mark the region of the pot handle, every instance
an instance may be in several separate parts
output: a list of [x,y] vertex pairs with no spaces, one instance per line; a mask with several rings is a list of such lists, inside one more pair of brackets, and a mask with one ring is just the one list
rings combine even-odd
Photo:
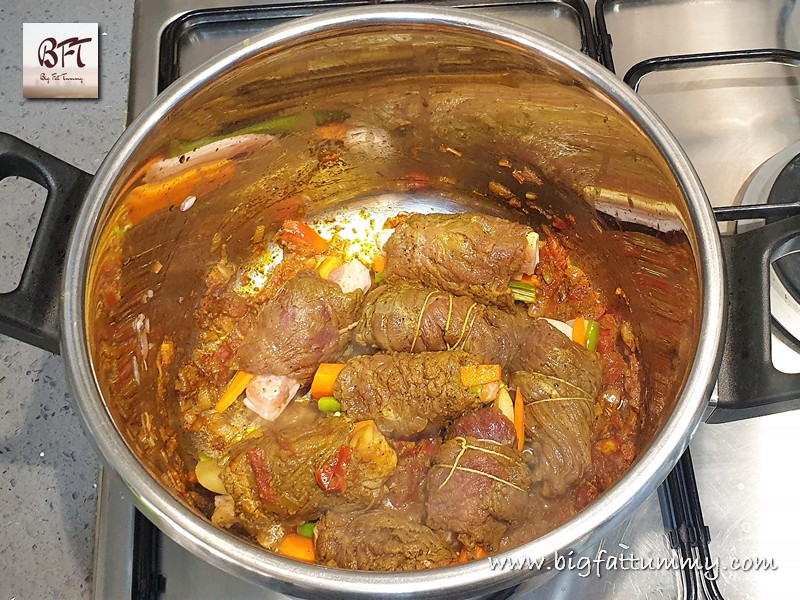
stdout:
[[15,290],[0,294],[0,334],[7,335],[54,353],[59,354],[59,317],[63,264],[73,222],[87,192],[92,176],[85,172],[9,134],[0,132],[0,180],[12,176],[23,177],[46,188],[48,193],[19,284]]
[[786,374],[775,369],[772,363],[770,322],[769,279],[771,263],[785,255],[800,251],[800,216],[794,216],[739,234],[721,237],[726,261],[728,293],[728,313],[726,337],[719,376],[719,402],[707,420],[711,424],[777,413],[800,408],[800,374]]

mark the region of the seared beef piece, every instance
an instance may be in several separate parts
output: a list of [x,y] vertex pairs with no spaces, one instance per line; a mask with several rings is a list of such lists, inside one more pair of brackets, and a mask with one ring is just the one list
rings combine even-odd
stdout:
[[484,364],[501,364],[506,371],[522,370],[541,373],[562,378],[581,388],[594,399],[602,383],[602,366],[597,353],[591,352],[572,341],[543,319],[532,319],[521,311],[510,313],[475,303],[468,299],[417,285],[400,283],[380,286],[367,295],[361,318],[355,332],[356,342],[389,351],[436,351],[457,348],[472,354]]
[[408,441],[396,441],[394,446],[398,456],[398,462],[397,467],[386,483],[388,494],[387,498],[393,507],[407,509],[415,513],[424,514],[424,493],[426,477],[431,464],[431,460],[441,444],[438,438],[424,438],[416,442]]
[[318,523],[315,529],[317,561],[328,566],[371,571],[407,571],[446,566],[455,560],[456,554],[446,539],[424,525],[410,521],[404,513],[388,509],[378,509],[365,512],[338,513],[329,511]]
[[458,437],[471,437],[483,440],[495,441],[501,444],[512,445],[516,442],[516,435],[513,423],[497,409],[487,407],[470,412],[456,420],[447,430],[446,438],[451,439]]
[[511,370],[525,371],[532,374],[539,374],[563,380],[570,391],[563,395],[574,395],[571,391],[576,391],[592,400],[598,395],[602,381],[602,364],[596,352],[592,352],[573,342],[544,319],[534,319],[528,321],[525,327],[519,333],[519,351],[512,361]]
[[384,247],[387,257],[384,275],[388,281],[404,280],[415,281],[456,294],[508,309],[514,308],[514,301],[508,285],[513,275],[521,271],[527,242],[526,235],[533,231],[529,227],[499,218],[476,213],[413,215],[398,225]]
[[380,348],[386,351],[415,352],[460,349],[472,354],[485,363],[508,364],[516,350],[516,329],[529,319],[523,312],[510,313],[480,304],[470,299],[420,285],[399,282],[394,284],[384,284],[369,292],[365,300],[362,314],[355,332],[355,338],[359,343]]
[[557,501],[543,497],[540,489],[534,488],[529,492],[525,518],[516,524],[514,528],[509,528],[503,538],[497,551],[502,552],[521,546],[546,534],[567,521],[578,513],[574,502],[567,498]]
[[342,355],[349,341],[348,327],[356,321],[362,299],[361,290],[346,295],[337,284],[323,279],[315,272],[301,271],[289,280],[283,287],[259,312],[233,360],[233,367],[258,375],[278,375],[292,377],[304,385],[309,384],[320,363],[337,361]]
[[525,400],[525,423],[527,435],[531,438],[533,480],[543,482],[542,493],[546,498],[560,496],[582,479],[586,469],[591,463],[591,434],[594,418],[594,395],[563,379],[540,374],[517,372],[512,375],[509,384],[512,389],[520,388]]
[[428,492],[426,525],[437,531],[453,533],[468,549],[478,545],[489,551],[496,551],[508,528],[512,528],[525,516],[531,475],[522,454],[507,446],[493,442],[469,437],[456,437],[445,442],[437,453],[428,476],[427,488]]
[[[244,442],[232,450],[230,461],[224,466],[221,476],[227,491],[235,500],[237,514],[243,524],[251,530],[266,528],[277,521],[302,521],[316,519],[326,510],[334,506],[366,507],[379,500],[383,493],[382,484],[396,466],[396,455],[383,437],[369,424],[354,423],[345,417],[325,417],[310,425],[306,423],[284,429],[266,428],[260,438]],[[320,485],[316,471],[332,464],[343,448],[347,448],[347,464],[344,470],[345,482],[337,491],[324,491]]]
[[414,354],[401,353],[356,356],[349,361],[336,380],[334,395],[339,401],[344,413],[354,420],[373,419],[382,433],[392,437],[407,438],[438,429],[465,412],[480,407],[482,402],[477,391],[471,391],[461,383],[460,367],[481,364],[476,358],[462,351]]

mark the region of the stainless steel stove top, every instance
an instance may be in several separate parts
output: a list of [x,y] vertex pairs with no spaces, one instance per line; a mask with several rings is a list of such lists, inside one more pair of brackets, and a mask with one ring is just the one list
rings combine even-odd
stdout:
[[[800,487],[789,461],[800,453],[800,411],[721,425],[700,425],[691,447],[704,516],[711,533],[711,551],[718,563],[718,588],[727,600],[796,597],[795,575],[800,569]],[[765,202],[770,179],[800,148],[800,94],[797,67],[772,63],[702,67],[649,74],[642,79],[637,90],[673,131],[689,155],[714,206]],[[793,0],[618,0],[602,3],[616,71],[621,78],[635,63],[657,56],[756,48],[800,49],[800,15]],[[199,8],[252,7],[264,2],[256,0],[136,0],[129,121],[158,94],[160,60],[178,76],[228,46],[286,20],[308,14],[332,3],[272,0],[272,11],[251,13],[249,19],[233,23],[190,15]],[[513,598],[587,598],[593,600],[647,598],[683,598],[684,589],[678,569],[601,568],[599,578],[593,566],[557,573],[542,589],[517,588]],[[134,512],[127,490],[116,475],[107,471],[101,478],[94,591],[97,598],[130,597]],[[286,598],[227,575],[199,560],[162,535],[159,568],[167,583],[160,598]],[[621,528],[601,541],[596,557],[673,558],[657,499],[655,494]],[[581,50],[581,17],[569,2],[482,1],[480,9],[539,30]],[[800,356],[778,340],[773,340],[774,361],[781,370],[800,373]],[[181,24],[173,55],[160,56],[162,31],[177,19]],[[735,569],[735,561],[770,559],[778,570]],[[784,321],[800,333],[800,309],[790,302]],[[758,167],[783,150],[783,158],[774,160],[755,176]]]

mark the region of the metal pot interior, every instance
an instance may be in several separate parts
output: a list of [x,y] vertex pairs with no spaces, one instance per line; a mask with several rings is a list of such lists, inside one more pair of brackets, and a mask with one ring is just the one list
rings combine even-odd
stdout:
[[[692,208],[684,187],[663,152],[623,104],[587,73],[586,62],[552,42],[517,36],[491,21],[430,17],[425,19],[366,18],[333,20],[324,26],[299,27],[229,52],[224,60],[205,66],[176,85],[131,127],[136,131],[121,142],[126,160],[111,177],[87,254],[83,326],[95,381],[114,426],[137,459],[176,501],[193,509],[192,495],[186,493],[186,467],[180,444],[180,413],[175,405],[175,375],[198,341],[195,314],[206,290],[206,276],[224,252],[238,265],[266,265],[263,245],[254,245],[254,236],[269,240],[283,219],[331,215],[356,234],[382,225],[382,216],[401,211],[480,211],[550,228],[568,214],[576,224],[567,232],[574,258],[633,324],[640,343],[644,400],[642,454],[657,440],[693,367],[703,311],[702,269]],[[125,219],[143,166],[178,151],[185,142],[220,137],[269,120],[286,125],[267,145],[250,155],[232,161],[224,183],[198,193],[192,207],[164,207],[132,226]],[[364,140],[324,143],[316,134],[321,119],[344,115],[364,128]],[[543,179],[541,185],[517,181],[511,171],[528,168]],[[172,340],[176,353],[167,366],[159,363],[159,347],[164,340]],[[142,318],[147,318],[146,350],[141,347]],[[125,476],[125,464],[106,457]],[[108,276],[118,270],[118,285]]]

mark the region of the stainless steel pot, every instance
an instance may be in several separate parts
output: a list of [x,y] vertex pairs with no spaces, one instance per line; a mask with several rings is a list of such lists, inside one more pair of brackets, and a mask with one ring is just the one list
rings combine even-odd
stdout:
[[[683,452],[708,406],[723,351],[726,305],[723,255],[716,224],[696,174],[678,144],[653,112],[613,75],[588,58],[530,30],[463,11],[405,6],[342,11],[293,22],[227,51],[172,85],[133,123],[110,152],[88,188],[89,176],[8,136],[2,139],[2,175],[20,174],[50,187],[50,195],[19,290],[0,299],[0,331],[57,352],[60,342],[78,408],[100,454],[123,478],[143,512],[173,539],[207,561],[243,578],[292,594],[310,597],[473,597],[545,574],[556,552],[579,551],[633,511],[656,488]],[[173,389],[160,383],[154,357],[161,339],[173,339],[178,359],[164,367],[164,381],[173,382],[175,368],[197,338],[192,316],[204,289],[204,277],[225,245],[230,260],[247,261],[255,228],[269,228],[291,215],[352,212],[363,206],[387,212],[429,205],[446,211],[473,208],[543,225],[568,212],[577,219],[569,235],[584,265],[635,324],[640,341],[647,406],[641,455],[621,481],[568,523],[504,556],[545,560],[541,571],[492,570],[488,561],[417,573],[364,573],[318,567],[282,558],[214,526],[193,508],[182,493],[186,470],[176,444],[175,417],[167,406]],[[130,227],[131,190],[143,167],[180,141],[214,138],[263,122],[272,122],[274,139],[259,152],[234,162],[232,175],[219,185],[203,188],[190,211],[165,207]],[[334,162],[323,158],[314,131],[314,112],[346,112],[381,142],[340,144]],[[546,180],[534,205],[489,183],[515,184],[501,160],[532,169]],[[69,219],[82,199],[66,255],[61,298],[55,290],[60,273],[49,273],[60,223]],[[142,315],[146,316],[154,349],[146,369],[133,335]],[[108,264],[121,268],[119,300],[106,301]],[[61,302],[60,339],[54,312]]]

